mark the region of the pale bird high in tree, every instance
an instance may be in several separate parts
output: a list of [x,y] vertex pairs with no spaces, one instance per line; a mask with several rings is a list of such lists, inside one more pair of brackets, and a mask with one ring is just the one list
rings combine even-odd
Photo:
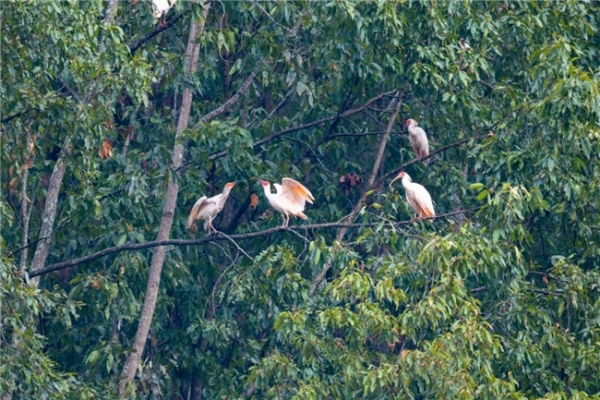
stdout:
[[398,179],[402,179],[402,184],[406,193],[406,199],[409,204],[421,218],[435,216],[435,213],[432,200],[430,194],[422,185],[413,182],[410,176],[404,172],[400,172],[398,176],[391,181],[389,185],[391,187],[394,181]]
[[177,0],[152,0],[152,5],[154,18],[159,19],[163,16],[163,20],[160,24],[160,26],[164,26],[166,23],[166,16],[170,8],[176,5]]
[[460,38],[459,42],[460,46],[463,51],[469,51],[471,50],[471,46],[466,42],[464,38]]
[[283,227],[288,226],[291,215],[307,220],[308,218],[303,212],[305,208],[305,202],[313,203],[314,198],[311,192],[305,186],[293,179],[289,178],[283,178],[281,185],[276,183],[274,185],[277,193],[271,193],[271,185],[269,182],[262,180],[259,181],[263,187],[265,195],[272,207],[281,213],[284,220]]
[[424,165],[428,165],[430,159],[421,160],[429,155],[429,146],[427,136],[424,130],[418,126],[417,120],[411,119],[406,120],[406,125],[408,129],[409,135],[409,141],[418,159],[423,162]]
[[212,221],[218,213],[222,210],[231,190],[235,186],[235,182],[230,182],[225,185],[222,193],[212,197],[208,198],[204,196],[197,200],[193,207],[191,212],[187,220],[186,227],[188,229],[198,220],[204,220],[204,230],[211,234],[211,229],[216,233],[216,229],[212,226]]

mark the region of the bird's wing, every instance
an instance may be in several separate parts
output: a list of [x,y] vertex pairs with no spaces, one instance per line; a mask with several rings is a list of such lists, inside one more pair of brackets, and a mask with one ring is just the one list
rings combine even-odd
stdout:
[[159,12],[168,11],[170,7],[168,0],[152,0],[153,8],[155,12]]
[[210,206],[214,205],[214,201],[213,198],[207,198],[206,196],[202,196],[194,205],[190,214],[187,221],[186,227],[189,228],[196,220],[200,219],[204,219],[205,215],[204,214]]
[[435,216],[435,213],[431,196],[427,190],[422,185],[418,184],[414,184],[414,197],[415,201],[419,204],[421,211],[422,216]]
[[312,194],[305,186],[293,179],[289,178],[282,178],[282,191],[281,196],[284,196],[294,203],[302,204],[303,206],[305,200],[312,204],[314,199]]

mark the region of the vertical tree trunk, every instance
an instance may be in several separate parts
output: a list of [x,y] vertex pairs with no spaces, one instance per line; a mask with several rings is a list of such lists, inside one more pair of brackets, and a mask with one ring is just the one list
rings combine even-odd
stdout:
[[[397,116],[400,111],[402,104],[402,93],[398,92],[398,100],[395,105],[384,135],[381,139],[376,157],[373,166],[372,171],[366,186],[362,192],[360,200],[355,205],[352,211],[346,218],[346,223],[353,223],[366,200],[366,193],[372,189],[381,165],[385,151],[386,146],[394,126]],[[323,268],[312,281],[309,293],[312,295],[317,290],[318,286],[325,277],[332,265],[334,254],[331,254]],[[334,242],[340,244],[333,248],[333,253],[337,251],[341,245],[343,239],[349,227],[341,227]]]
[[[136,334],[133,350],[128,356],[122,371],[119,387],[119,396],[124,397],[128,383],[133,380],[145,346],[155,308],[160,282],[160,277],[166,254],[166,246],[157,247],[152,258],[148,279],[147,288],[140,320]],[[192,19],[185,58],[187,60],[184,71],[185,75],[196,72],[200,45],[197,40],[199,33],[203,32],[207,15],[211,3],[205,3],[202,19],[197,22]],[[187,128],[192,101],[192,94],[190,88],[184,88],[182,101],[175,138],[175,144],[172,157],[172,171],[175,171],[182,166],[184,149],[183,144],[177,144],[179,136],[183,130]],[[178,196],[178,185],[171,175],[168,184],[166,198],[156,240],[165,240],[169,238]]]
[[[65,150],[63,149],[51,175],[44,209],[42,216],[42,224],[39,235],[41,239],[37,246],[31,266],[30,271],[36,271],[44,267],[49,251],[52,240],[51,236],[53,229],[56,216],[58,197],[66,169],[65,156]],[[37,286],[39,282],[39,276],[32,279],[32,282]]]
[[21,213],[23,234],[22,235],[22,244],[23,250],[21,254],[20,267],[20,271],[23,276],[26,271],[28,260],[28,247],[27,249],[29,232],[30,210],[33,208],[32,205],[27,205],[29,201],[27,194],[28,172],[30,166],[33,162],[34,156],[34,147],[33,138],[30,132],[27,131],[26,150],[24,158],[23,173],[21,180]]

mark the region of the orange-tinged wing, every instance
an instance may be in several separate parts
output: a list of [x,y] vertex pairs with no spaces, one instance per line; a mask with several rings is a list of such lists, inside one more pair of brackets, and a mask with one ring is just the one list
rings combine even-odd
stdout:
[[186,224],[186,228],[189,229],[196,220],[199,219],[198,217],[202,209],[207,203],[208,198],[206,196],[202,196],[194,205],[191,211]]
[[282,178],[282,185],[284,192],[283,194],[289,197],[296,203],[300,203],[300,199],[308,202],[312,204],[314,199],[312,194],[305,186],[293,179],[289,178]]

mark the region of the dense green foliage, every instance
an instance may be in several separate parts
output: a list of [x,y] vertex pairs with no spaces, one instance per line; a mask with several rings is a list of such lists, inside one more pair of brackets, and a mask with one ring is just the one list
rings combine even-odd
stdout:
[[[151,1],[120,1],[113,23],[103,22],[107,4],[101,0],[46,2],[2,1],[1,119],[2,165],[0,292],[0,392],[16,398],[115,398],[123,363],[135,340],[153,248],[119,252],[43,275],[37,288],[21,275],[19,265],[29,267],[39,234],[50,178],[60,156],[66,163],[47,265],[88,255],[112,246],[153,241],[157,233],[169,175],[181,185],[171,238],[188,239],[205,235],[186,231],[185,218],[198,196],[219,193],[226,182],[240,180],[214,226],[232,236],[278,227],[282,218],[269,207],[256,178],[277,182],[286,175],[304,183],[317,198],[298,225],[337,222],[350,213],[365,191],[369,191],[354,224],[340,240],[337,227],[285,230],[229,240],[222,235],[200,244],[169,247],[148,341],[131,391],[139,398],[455,399],[546,398],[600,398],[600,40],[600,2],[406,2],[378,1],[286,2],[212,2],[201,41],[197,73],[187,78],[183,72],[190,22],[202,16],[202,4],[179,1],[162,29],[152,17]],[[407,163],[405,170],[432,193],[439,219],[414,223],[400,183],[389,189],[390,172]],[[170,166],[182,90],[188,86],[194,93],[189,129],[183,131],[184,167],[175,172]],[[428,133],[434,154],[428,167],[416,162],[402,121],[414,117]],[[373,187],[366,186],[392,111],[396,92],[402,104]],[[233,97],[251,72],[258,72],[249,89],[220,116],[204,124],[199,119]],[[363,182],[352,187],[339,178],[355,173]],[[23,234],[28,230],[29,256],[23,261]],[[260,197],[256,209],[249,206],[252,191]],[[21,212],[23,202],[32,210],[28,222]],[[326,266],[331,266],[322,282],[315,279]],[[466,38],[472,49],[462,49],[458,39]]]

